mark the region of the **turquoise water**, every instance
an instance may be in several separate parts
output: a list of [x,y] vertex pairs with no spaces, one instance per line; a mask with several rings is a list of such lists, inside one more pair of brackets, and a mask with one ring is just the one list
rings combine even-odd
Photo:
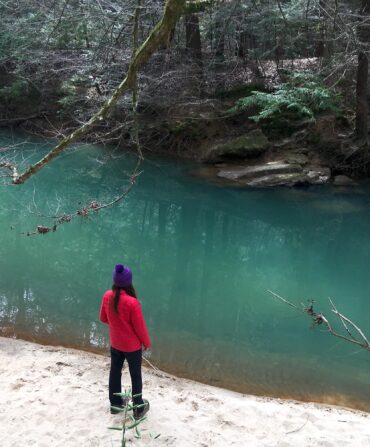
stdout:
[[[39,225],[52,225],[53,221],[44,216],[70,212],[93,200],[104,202],[116,196],[127,184],[127,174],[136,159],[113,148],[81,145],[53,162],[23,186],[0,186],[0,324],[5,335],[96,350],[107,349],[107,329],[97,321],[102,293],[111,286],[111,271],[116,262],[128,263],[134,271],[134,283],[141,300],[153,343],[151,361],[161,368],[209,383],[251,393],[337,403],[370,410],[370,353],[330,336],[322,327],[312,329],[309,318],[274,300],[266,289],[271,289],[298,304],[314,298],[316,308],[331,318],[328,297],[332,297],[340,310],[355,321],[370,337],[370,211],[369,186],[363,185],[348,190],[326,187],[303,189],[247,190],[227,188],[211,184],[193,174],[196,167],[190,163],[147,157],[135,187],[125,200],[114,207],[60,226],[56,232],[45,235],[26,236]],[[52,143],[39,139],[1,132],[0,148],[16,143],[17,156],[25,166],[45,152]]]

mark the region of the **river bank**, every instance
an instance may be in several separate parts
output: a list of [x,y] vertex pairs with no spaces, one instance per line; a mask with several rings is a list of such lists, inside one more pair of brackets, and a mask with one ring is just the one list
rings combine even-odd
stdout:
[[[139,116],[140,130],[140,150],[144,156],[150,158],[153,154],[171,160],[176,160],[185,164],[190,161],[199,166],[193,170],[193,175],[209,183],[215,183],[222,187],[243,188],[272,188],[282,186],[295,187],[328,184],[343,187],[356,185],[358,181],[368,179],[370,174],[365,147],[353,139],[353,132],[343,124],[341,119],[332,114],[324,114],[311,121],[303,120],[291,128],[287,135],[273,133],[268,126],[261,126],[250,121],[245,113],[230,114],[228,111],[233,102],[214,99],[210,102],[193,104],[192,109],[162,113],[160,121],[144,114]],[[56,142],[55,135],[67,135],[78,127],[78,123],[51,116],[25,120],[15,126],[6,121],[2,123],[0,112],[0,128],[19,131]],[[112,148],[116,147],[121,154],[128,153],[136,154],[137,149],[132,143],[130,135],[133,130],[129,127],[125,130],[125,138],[115,130],[125,125],[112,118],[112,122],[107,121],[101,126],[79,139],[78,143],[98,143]]]
[[[338,407],[245,395],[179,378],[146,367],[144,374],[144,384],[145,396],[151,401],[151,410],[141,427],[142,440],[133,439],[131,432],[128,437],[135,446],[222,446],[226,445],[251,446],[327,446],[365,447],[370,445],[370,433],[369,414]],[[110,415],[107,397],[107,382],[109,367],[109,357],[66,348],[38,345],[30,342],[0,337],[0,384],[2,391],[0,436],[2,447],[18,446],[22,444],[38,446],[119,446],[120,432],[107,430],[107,426],[120,425],[120,416]],[[128,373],[126,369],[123,374],[123,383],[128,382]],[[150,438],[159,434],[156,440]]]
[[[137,125],[140,151],[144,156],[155,154],[171,160],[190,161],[198,163],[199,169],[194,171],[195,175],[214,183],[228,187],[253,187],[300,186],[328,184],[339,186],[348,186],[370,175],[367,146],[366,142],[356,139],[350,113],[344,106],[336,111],[324,108],[309,118],[284,108],[272,117],[256,122],[256,105],[245,109],[240,106],[240,101],[250,99],[255,93],[272,95],[279,84],[277,76],[273,82],[268,80],[256,82],[251,79],[221,88],[210,87],[199,96],[190,91],[184,96],[167,92],[140,96],[134,128],[131,118],[131,104],[122,100],[106,119],[97,121],[92,128],[81,133],[76,143],[96,143],[117,148],[121,152],[137,152],[132,139],[133,132]],[[99,110],[111,96],[109,92],[97,95],[91,80],[70,81],[73,94],[62,94],[63,79],[59,79],[58,89],[54,83],[46,88],[47,93],[35,103],[35,97],[24,95],[21,102],[13,101],[11,109],[6,104],[0,105],[0,127],[15,131],[21,131],[49,139],[70,135]],[[10,82],[8,78],[2,80],[0,72],[0,84]],[[314,58],[309,61],[314,67],[318,61]],[[82,100],[84,107],[76,107]]]

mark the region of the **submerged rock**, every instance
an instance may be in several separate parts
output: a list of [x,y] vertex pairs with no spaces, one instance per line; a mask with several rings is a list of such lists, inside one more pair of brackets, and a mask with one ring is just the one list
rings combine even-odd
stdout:
[[344,200],[337,200],[318,200],[311,203],[314,208],[326,213],[335,214],[347,214],[359,212],[363,210],[363,207],[350,201]]
[[338,175],[334,177],[333,184],[336,186],[346,186],[353,185],[355,184],[354,180],[347,176],[343,175]]
[[266,152],[269,147],[269,141],[259,128],[247,133],[247,134],[237,137],[226,142],[217,144],[211,147],[207,150],[202,158],[203,161],[209,163],[215,163],[230,158],[250,158],[258,156]]

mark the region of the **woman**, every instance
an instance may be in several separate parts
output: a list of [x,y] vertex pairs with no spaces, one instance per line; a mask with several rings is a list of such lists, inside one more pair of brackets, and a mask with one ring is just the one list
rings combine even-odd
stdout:
[[[149,409],[149,402],[142,399],[142,378],[141,374],[142,352],[142,346],[146,351],[150,346],[150,340],[139,301],[137,299],[135,290],[132,283],[132,273],[129,267],[117,264],[113,272],[113,283],[112,290],[106,291],[103,297],[100,313],[100,320],[109,325],[111,352],[111,365],[109,379],[109,399],[112,407],[122,407],[124,403],[120,396],[114,395],[121,392],[121,375],[124,362],[127,358],[131,380],[133,401],[134,405],[143,405],[133,411],[135,419],[141,418]],[[111,408],[112,415],[119,411]]]

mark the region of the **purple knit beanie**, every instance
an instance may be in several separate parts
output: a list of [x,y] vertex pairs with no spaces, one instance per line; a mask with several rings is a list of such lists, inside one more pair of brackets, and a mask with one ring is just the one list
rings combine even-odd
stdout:
[[114,269],[113,272],[113,284],[117,286],[123,288],[130,286],[132,283],[132,273],[130,268],[125,266],[121,264],[117,264]]

